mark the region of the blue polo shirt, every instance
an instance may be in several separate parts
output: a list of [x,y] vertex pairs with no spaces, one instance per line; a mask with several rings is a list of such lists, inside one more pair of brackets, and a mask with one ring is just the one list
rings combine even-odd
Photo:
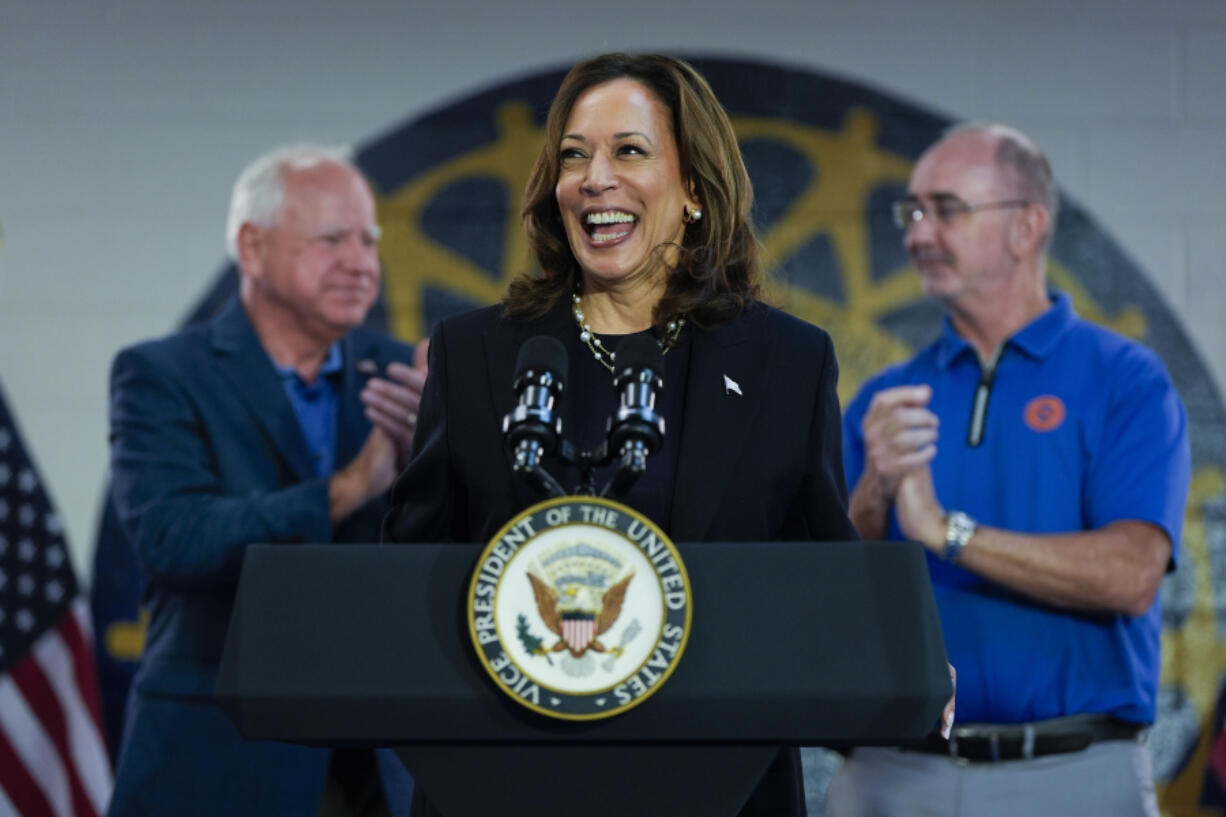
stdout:
[[[984,379],[977,355],[946,319],[943,335],[911,360],[887,369],[865,384],[844,415],[845,465],[849,486],[855,486],[865,465],[861,424],[873,394],[890,386],[928,384],[934,389],[930,409],[940,418],[938,449],[932,468],[937,497],[945,508],[963,510],[983,524],[1019,532],[1050,533],[1092,530],[1119,520],[1149,521],[1166,531],[1172,542],[1172,564],[1178,553],[1190,468],[1186,413],[1161,360],[1148,348],[1076,316],[1067,295],[1059,294],[1046,312],[1005,342],[991,379],[979,440],[969,434],[976,393]],[[928,561],[950,660],[958,671],[957,709],[959,721],[1016,723],[1081,713],[1110,713],[1132,722],[1152,723],[1160,665],[1160,603],[1157,598],[1143,617],[1082,613],[1045,605],[929,555]],[[903,538],[891,513],[890,537]]]
[[292,405],[312,458],[317,476],[328,476],[334,471],[336,450],[338,393],[332,377],[341,371],[343,360],[339,343],[333,343],[329,348],[328,355],[312,383],[306,383],[292,367],[283,367],[274,363],[286,393]]

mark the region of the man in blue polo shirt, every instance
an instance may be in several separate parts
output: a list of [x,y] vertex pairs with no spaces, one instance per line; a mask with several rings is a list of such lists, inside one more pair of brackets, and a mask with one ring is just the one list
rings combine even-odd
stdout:
[[954,129],[919,158],[895,215],[926,294],[943,304],[948,315],[942,336],[906,363],[891,367],[868,381],[844,414],[845,456],[852,519],[864,539],[912,539],[925,544],[950,660],[957,671],[957,722],[949,741],[934,739],[911,749],[856,748],[831,784],[828,815],[1157,815],[1149,755],[1141,731],[1153,720],[1159,670],[1160,582],[1176,559],[1190,470],[1185,411],[1162,363],[1150,349],[1077,317],[1068,297],[1046,290],[1045,261],[1059,198],[1047,161],[1030,138],[1004,125],[978,125]]

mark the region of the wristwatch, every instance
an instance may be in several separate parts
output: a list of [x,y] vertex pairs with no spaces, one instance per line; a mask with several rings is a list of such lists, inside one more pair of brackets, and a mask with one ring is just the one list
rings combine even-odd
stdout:
[[941,558],[948,562],[957,562],[963,550],[976,531],[977,527],[975,520],[965,513],[960,511],[951,511],[946,516],[946,532],[944,546]]

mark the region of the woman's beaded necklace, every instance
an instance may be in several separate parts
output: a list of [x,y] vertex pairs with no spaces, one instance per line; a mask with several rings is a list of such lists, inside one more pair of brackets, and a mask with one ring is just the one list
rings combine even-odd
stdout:
[[[572,294],[572,312],[580,331],[580,340],[585,343],[592,352],[595,359],[611,372],[614,372],[615,353],[607,349],[600,339],[586,322],[581,302],[581,296],[577,293]],[[680,315],[668,321],[664,338],[658,341],[664,355],[676,345],[685,322],[685,315]]]

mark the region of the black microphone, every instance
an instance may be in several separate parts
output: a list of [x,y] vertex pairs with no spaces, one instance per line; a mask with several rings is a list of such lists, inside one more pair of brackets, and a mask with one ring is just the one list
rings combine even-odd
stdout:
[[518,405],[503,418],[503,431],[507,445],[513,456],[513,470],[523,475],[534,486],[552,496],[565,496],[565,491],[540,465],[541,458],[555,450],[561,436],[561,419],[554,414],[555,399],[564,391],[564,379],[567,368],[567,351],[556,338],[541,335],[530,338],[521,348],[517,358],[513,386],[518,396]]
[[617,471],[604,492],[617,496],[624,495],[645,471],[647,458],[660,449],[665,431],[665,419],[655,411],[656,394],[662,386],[663,352],[658,342],[649,336],[640,334],[627,337],[618,346],[615,357],[614,387],[620,394],[620,403],[616,414],[609,420],[608,449],[621,459]]

